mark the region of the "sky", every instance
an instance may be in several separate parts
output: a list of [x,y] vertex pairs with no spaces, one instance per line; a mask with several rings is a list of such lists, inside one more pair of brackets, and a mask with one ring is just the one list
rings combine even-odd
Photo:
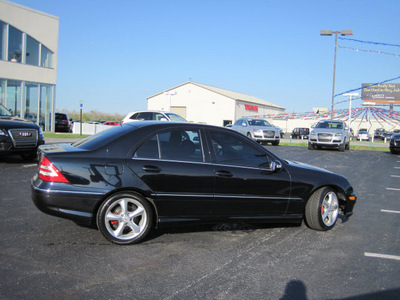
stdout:
[[[363,83],[376,83],[400,77],[400,0],[176,0],[13,0],[11,1],[59,17],[59,33],[56,102],[57,110],[79,111],[79,101],[83,101],[84,110],[126,114],[131,111],[147,109],[147,98],[172,87],[191,81],[251,95],[286,108],[286,112],[309,112],[314,107],[331,108],[335,41],[334,36],[320,36],[320,30],[353,30],[352,40],[338,39],[335,94],[360,88]],[[336,96],[335,109],[348,109],[348,97]],[[353,98],[352,107],[362,107],[362,100]],[[398,78],[390,83],[400,83]]]

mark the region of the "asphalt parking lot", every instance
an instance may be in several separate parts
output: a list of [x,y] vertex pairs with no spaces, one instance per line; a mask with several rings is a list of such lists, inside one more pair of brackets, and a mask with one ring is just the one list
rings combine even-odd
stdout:
[[400,296],[400,156],[391,154],[387,151],[352,150],[342,153],[338,151],[310,151],[303,147],[265,146],[271,151],[283,158],[305,162],[344,175],[349,179],[359,197],[352,217],[347,220],[340,218],[333,230],[326,232],[316,232],[304,226],[248,226],[241,224],[194,227],[158,231],[147,241],[141,244],[129,246],[118,246],[107,242],[97,230],[78,226],[73,222],[46,215],[37,210],[30,199],[30,180],[35,172],[36,164],[24,162],[17,157],[0,158],[0,299],[7,299],[171,299],[394,299]]

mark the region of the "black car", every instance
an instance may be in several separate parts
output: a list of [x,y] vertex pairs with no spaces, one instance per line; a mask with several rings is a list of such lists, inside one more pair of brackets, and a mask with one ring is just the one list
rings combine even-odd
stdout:
[[297,139],[307,139],[309,138],[309,134],[310,132],[309,128],[294,128],[291,134],[292,138]]
[[72,131],[72,120],[73,119],[69,118],[68,114],[64,113],[55,113],[55,131],[58,132],[66,132],[71,133]]
[[334,226],[340,212],[346,217],[351,216],[356,199],[353,188],[345,177],[314,167],[281,159],[256,142],[237,132],[221,127],[189,123],[138,121],[123,124],[71,144],[53,144],[40,147],[41,157],[37,174],[33,177],[31,185],[33,202],[41,211],[56,216],[69,219],[83,225],[96,225],[105,238],[117,244],[132,244],[142,241],[153,228],[175,224],[179,226],[202,223],[249,222],[257,223],[274,222],[301,223],[304,218],[309,227],[318,230],[329,230]]
[[3,155],[16,154],[21,155],[23,159],[32,160],[36,158],[38,146],[44,144],[44,137],[41,129],[38,125],[26,120],[15,117],[12,114],[6,107],[0,104],[0,154]]
[[390,137],[390,141],[389,148],[392,154],[399,154],[400,152],[400,133],[396,133],[398,134],[395,134]]

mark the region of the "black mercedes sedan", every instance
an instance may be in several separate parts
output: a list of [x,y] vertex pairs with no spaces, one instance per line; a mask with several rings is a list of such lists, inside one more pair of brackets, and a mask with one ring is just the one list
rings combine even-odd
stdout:
[[394,134],[390,137],[390,141],[389,148],[392,154],[400,154],[400,133],[396,133],[398,134]]
[[44,144],[44,137],[40,126],[29,121],[15,117],[12,114],[6,107],[0,104],[0,155],[19,154],[23,159],[32,160],[36,158],[38,146]]
[[189,123],[138,121],[117,126],[72,144],[41,145],[38,171],[31,181],[33,203],[42,211],[48,214],[72,220],[79,224],[96,226],[107,240],[119,244],[133,244],[144,240],[153,229],[169,225],[183,226],[202,223],[214,224],[231,222],[274,223],[288,222],[301,224],[303,219],[310,228],[323,231],[333,228],[340,213],[349,218],[352,213],[357,197],[346,177],[307,165],[281,159],[256,142],[237,132],[221,127]]

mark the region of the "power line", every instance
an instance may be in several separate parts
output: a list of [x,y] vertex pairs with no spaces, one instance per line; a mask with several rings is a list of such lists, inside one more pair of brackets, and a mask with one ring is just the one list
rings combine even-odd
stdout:
[[374,53],[390,55],[398,57],[400,57],[400,55],[398,54],[385,52],[381,51],[373,50],[368,50],[355,48],[342,46],[338,45],[339,48],[341,48],[353,50],[357,52],[359,51],[363,52],[367,52]]
[[349,38],[338,37],[338,39],[351,41],[355,41],[355,42],[371,44],[378,45],[389,46],[396,47],[400,47],[400,45],[394,44],[385,43],[379,42],[365,41]]
[[334,97],[336,97],[342,95],[346,93],[350,93],[356,91],[361,90],[365,88],[371,87],[377,85],[385,83],[399,79],[400,79],[400,76],[398,76],[398,77],[390,79],[380,82],[376,83],[366,86],[364,86],[360,88],[349,90],[335,95]]

